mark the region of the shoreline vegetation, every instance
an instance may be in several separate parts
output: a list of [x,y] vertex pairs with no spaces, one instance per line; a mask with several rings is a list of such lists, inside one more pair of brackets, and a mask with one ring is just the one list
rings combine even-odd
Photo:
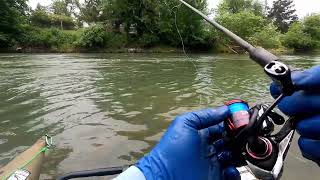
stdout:
[[[184,53],[183,49],[182,48],[163,46],[157,46],[149,48],[133,47],[128,47],[113,49],[100,49],[102,48],[94,49],[75,48],[69,49],[58,49],[34,47],[32,48],[30,47],[23,49],[19,47],[15,48],[5,49],[0,49],[0,53],[112,53],[116,54],[121,53],[131,53],[135,54],[146,53],[180,53],[180,54]],[[186,49],[186,53],[201,53],[224,54],[238,54],[240,55],[246,53],[242,51],[240,52],[236,52],[231,49],[227,47],[220,47],[219,49],[201,50],[192,50]],[[266,49],[276,55],[288,54],[292,54],[299,53],[299,50],[298,52],[291,49],[283,48],[285,49]],[[320,52],[319,50],[314,50],[312,51],[308,51],[313,53],[316,52]]]
[[[187,8],[179,5],[176,0],[160,0],[166,2],[160,3],[156,0],[139,0],[135,1],[127,0],[86,0],[81,3],[77,0],[53,0],[51,5],[47,6],[38,5],[33,11],[27,4],[27,0],[0,0],[0,52],[45,53],[156,53],[182,53],[184,47],[188,53],[216,53],[241,54],[245,52],[231,40],[206,23],[202,19]],[[296,52],[309,52],[320,50],[320,14],[313,14],[298,20],[292,0],[277,0],[270,7],[258,0],[222,0],[217,9],[212,10],[208,9],[206,0],[193,1],[186,0],[198,9],[210,15],[214,14],[216,20],[239,36],[256,46],[261,46],[276,54],[290,54]]]

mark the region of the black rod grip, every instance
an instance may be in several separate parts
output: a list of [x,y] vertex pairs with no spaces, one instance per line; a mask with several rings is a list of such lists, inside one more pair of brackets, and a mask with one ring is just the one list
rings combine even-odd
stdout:
[[257,48],[256,48],[250,51],[249,50],[250,58],[253,60],[257,63],[264,68],[265,66],[273,61],[278,61],[279,59],[278,57],[268,51],[263,48],[259,48],[261,47]]

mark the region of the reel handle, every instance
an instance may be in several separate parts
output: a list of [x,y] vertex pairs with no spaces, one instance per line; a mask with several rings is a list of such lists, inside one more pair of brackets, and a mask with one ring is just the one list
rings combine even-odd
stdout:
[[293,82],[291,76],[291,71],[288,66],[281,62],[277,61],[272,61],[264,67],[264,70],[269,77],[281,87],[282,91],[282,92],[285,96],[289,96],[293,94],[295,90]]

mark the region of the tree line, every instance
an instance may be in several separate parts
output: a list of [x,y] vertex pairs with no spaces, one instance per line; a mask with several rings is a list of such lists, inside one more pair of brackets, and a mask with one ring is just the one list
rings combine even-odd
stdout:
[[[150,48],[160,46],[166,46],[179,48],[183,45],[192,50],[204,50],[235,49],[237,45],[208,25],[197,15],[187,8],[183,6],[176,0],[85,0],[81,3],[77,0],[53,0],[51,5],[47,6],[38,5],[34,10],[27,6],[27,0],[0,0],[0,48],[42,48],[60,51],[74,51],[74,49],[118,49],[132,47]],[[208,9],[207,0],[187,0],[191,5],[208,14],[213,13],[216,20],[248,41],[256,45],[271,49],[290,48],[297,50],[312,50],[320,47],[320,14],[313,14],[299,20],[292,0],[277,0],[270,7],[257,0],[222,0],[217,9],[213,10]]]

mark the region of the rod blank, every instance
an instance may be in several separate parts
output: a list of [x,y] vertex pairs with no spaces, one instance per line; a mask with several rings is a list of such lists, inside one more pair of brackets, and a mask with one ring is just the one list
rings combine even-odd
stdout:
[[211,19],[200,11],[192,6],[186,2],[182,0],[178,0],[182,3],[191,9],[202,17],[209,23],[225,34],[229,37],[233,39],[235,41],[243,48],[247,51],[250,52],[254,50],[255,48],[255,47],[232,32],[215,21]]
[[209,23],[233,40],[250,54],[250,58],[263,67],[270,63],[270,62],[279,60],[279,58],[268,51],[262,48],[257,48],[252,45],[226,28],[207,16],[203,13],[189,4],[183,0],[178,0],[193,11],[199,15]]

